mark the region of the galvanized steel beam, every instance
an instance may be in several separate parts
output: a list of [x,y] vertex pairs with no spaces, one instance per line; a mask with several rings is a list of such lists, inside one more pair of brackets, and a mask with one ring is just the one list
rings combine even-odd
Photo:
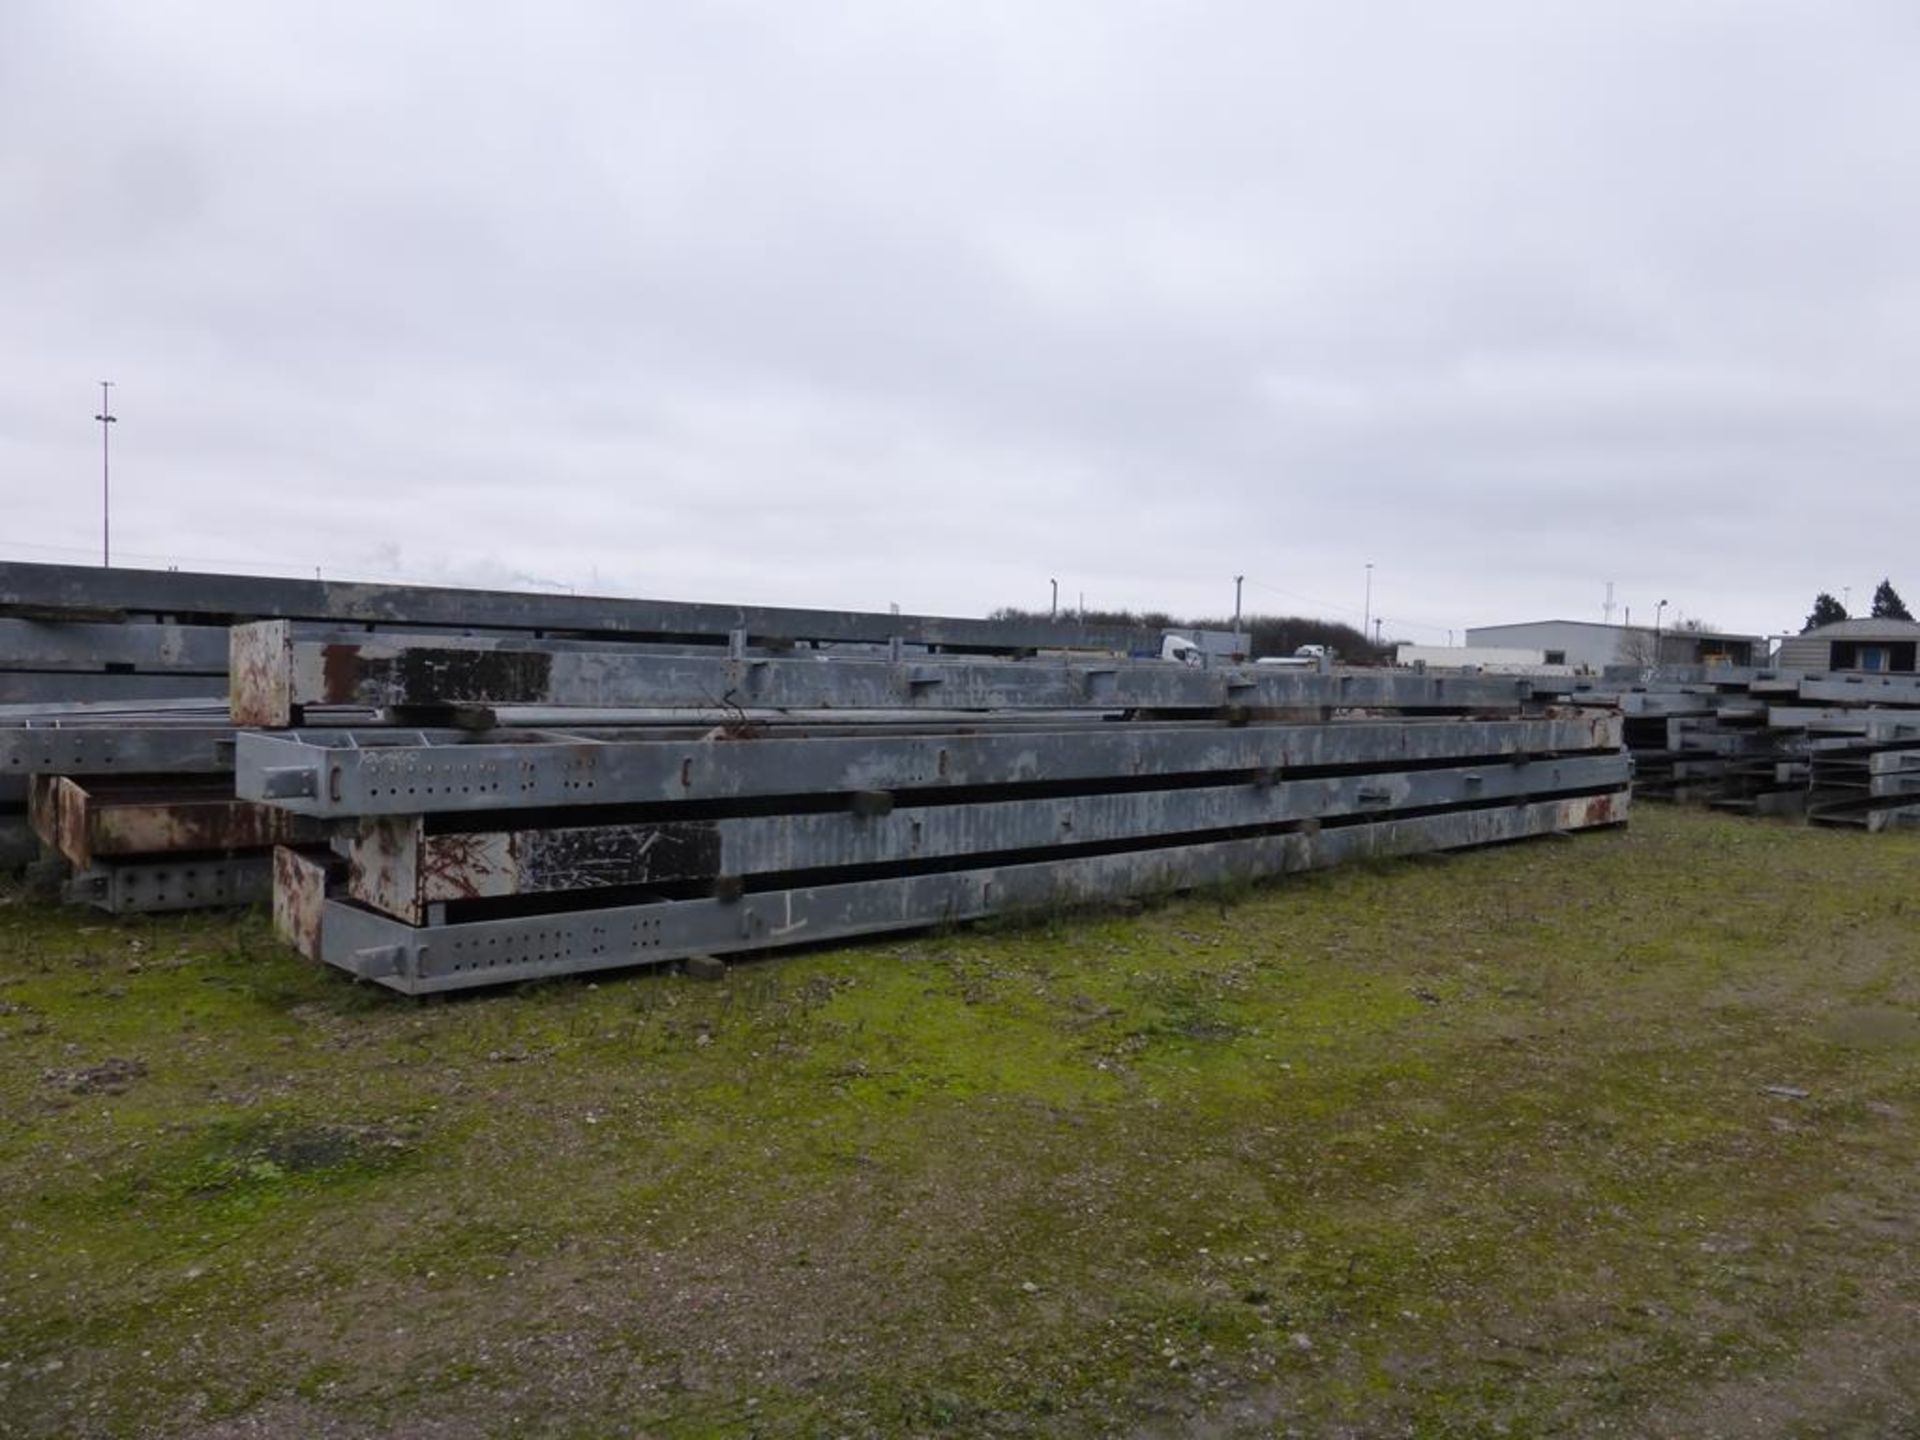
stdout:
[[356,900],[416,923],[424,921],[432,905],[465,900],[935,860],[961,864],[998,853],[1131,842],[1301,822],[1621,788],[1628,784],[1628,757],[1617,753],[1462,768],[1349,775],[1269,783],[929,806],[872,805],[867,812],[813,813],[430,834],[421,816],[370,822],[348,843],[349,891]]
[[1627,796],[1616,794],[1414,818],[1190,846],[751,894],[734,901],[703,899],[418,928],[340,900],[324,906],[320,940],[322,955],[331,964],[405,993],[427,993],[681,959],[694,955],[760,950],[1215,883],[1261,878],[1361,858],[1467,847],[1617,822],[1626,818]]
[[362,747],[353,735],[306,731],[296,736],[243,733],[236,738],[237,793],[311,816],[347,817],[813,794],[866,789],[904,790],[1302,768],[1362,764],[1381,769],[1438,761],[1619,749],[1623,725],[1617,714],[1591,713],[1576,716],[1499,720],[1350,721],[1316,725],[1174,726],[1115,724],[1089,730],[910,736],[674,740],[554,740]]
[[303,620],[652,637],[709,637],[720,641],[740,632],[751,640],[921,644],[946,649],[1004,653],[1053,648],[1097,649],[1122,654],[1159,649],[1158,632],[1047,621],[1011,621],[633,599],[92,567],[0,563],[0,612],[110,618],[123,615]]
[[98,671],[179,672],[224,677],[230,656],[227,626],[192,626],[162,623],[123,623],[47,622],[0,618],[0,671]]
[[153,726],[149,727],[76,726],[0,727],[0,777],[53,773],[72,775],[117,774],[217,774],[231,771],[234,763],[234,727]]
[[208,675],[168,673],[138,673],[62,671],[0,671],[0,705],[42,707],[73,702],[103,702],[124,703],[176,699],[219,700],[229,689],[224,673]]
[[274,879],[270,855],[254,855],[161,860],[103,862],[80,871],[67,882],[63,894],[68,903],[88,906],[114,914],[155,913],[255,904],[270,899]]
[[992,661],[940,660],[900,663],[842,657],[832,659],[702,658],[639,654],[612,648],[482,639],[438,640],[424,636],[311,635],[279,621],[234,627],[231,675],[234,722],[269,727],[290,725],[307,706],[430,707],[452,705],[621,706],[1015,710],[1041,708],[1216,711],[1228,709],[1374,708],[1518,712],[1525,690],[1516,680],[1359,670],[1325,673],[1247,666],[1204,668],[1160,661]]

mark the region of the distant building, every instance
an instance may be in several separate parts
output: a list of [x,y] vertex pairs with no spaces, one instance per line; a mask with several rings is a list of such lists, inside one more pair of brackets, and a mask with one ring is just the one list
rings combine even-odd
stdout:
[[1916,673],[1916,652],[1920,645],[1920,622],[1885,619],[1865,618],[1843,620],[1783,640],[1776,662],[1779,668],[1816,671],[1839,670],[1897,673]]
[[1686,630],[1661,630],[1657,635],[1653,628],[1564,620],[1550,620],[1470,628],[1464,633],[1468,647],[1508,647],[1540,650],[1545,664],[1598,673],[1610,665],[1677,665],[1748,666],[1766,662],[1767,644],[1763,636]]
[[1572,674],[1573,668],[1563,663],[1548,664],[1543,650],[1511,647],[1436,646],[1401,644],[1396,649],[1395,664],[1404,667],[1420,666],[1430,669],[1472,671],[1489,674]]

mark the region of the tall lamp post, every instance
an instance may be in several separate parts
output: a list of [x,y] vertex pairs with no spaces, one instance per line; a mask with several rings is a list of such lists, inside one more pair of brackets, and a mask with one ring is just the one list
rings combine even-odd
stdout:
[[1365,565],[1366,578],[1365,601],[1364,600],[1362,634],[1364,638],[1371,627],[1371,579],[1374,566],[1373,562],[1369,561]]
[[110,426],[118,418],[111,413],[110,392],[114,382],[104,379],[100,384],[102,392],[101,410],[95,417],[102,427],[102,514],[103,568],[110,567],[110,496],[109,473],[109,442]]
[[1653,657],[1653,665],[1658,666],[1661,662],[1661,622],[1664,609],[1670,603],[1665,599],[1661,599],[1656,606],[1655,643]]
[[1058,578],[1051,578],[1050,583],[1052,590],[1050,606],[1050,620],[1057,620],[1058,612]]

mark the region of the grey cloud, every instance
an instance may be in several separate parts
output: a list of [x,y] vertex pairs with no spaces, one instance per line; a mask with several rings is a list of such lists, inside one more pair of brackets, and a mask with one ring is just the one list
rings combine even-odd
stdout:
[[450,6],[10,6],[0,20],[0,316],[0,554],[84,559],[97,526],[92,380],[119,379],[116,527],[127,555],[447,577],[520,577],[644,593],[969,611],[1045,599],[1049,575],[1096,603],[1224,611],[1235,572],[1262,580],[1249,602],[1360,604],[1364,562],[1374,560],[1376,607],[1418,639],[1462,624],[1554,614],[1597,618],[1602,586],[1756,629],[1797,623],[1815,589],[1902,576],[1901,528],[1860,518],[1902,514],[1916,448],[1919,34],[1906,6],[1196,5],[621,5],[581,3],[535,13]]

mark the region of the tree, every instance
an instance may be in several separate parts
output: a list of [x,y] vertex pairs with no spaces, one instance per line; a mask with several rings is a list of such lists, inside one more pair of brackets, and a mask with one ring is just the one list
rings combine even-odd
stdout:
[[1878,618],[1912,621],[1913,617],[1891,584],[1890,579],[1883,579],[1875,591],[1872,601],[1871,617]]
[[1802,634],[1830,624],[1849,619],[1848,612],[1839,600],[1824,590],[1816,598],[1812,611],[1803,626]]

